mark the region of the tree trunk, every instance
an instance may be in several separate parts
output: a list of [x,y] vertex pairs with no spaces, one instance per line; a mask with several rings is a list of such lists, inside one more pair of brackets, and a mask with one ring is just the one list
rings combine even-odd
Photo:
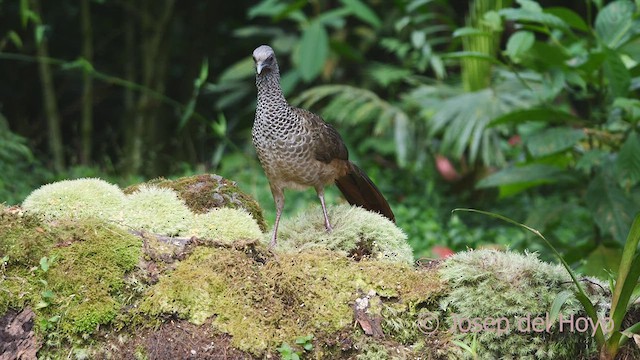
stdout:
[[[55,172],[60,173],[64,170],[65,166],[63,143],[61,128],[61,119],[56,101],[56,96],[50,64],[46,60],[49,56],[46,36],[39,42],[36,38],[36,49],[38,60],[39,74],[42,82],[41,86],[44,110],[47,121],[49,146],[52,156],[52,164]],[[39,0],[32,0],[32,7],[41,17],[42,13]]]
[[[93,80],[92,75],[86,68],[83,73],[82,113],[81,124],[81,142],[80,161],[83,165],[87,165],[91,162],[92,146],[93,114]],[[83,58],[93,64],[93,37],[90,6],[90,0],[81,0],[81,7],[82,37],[83,35],[82,54]]]

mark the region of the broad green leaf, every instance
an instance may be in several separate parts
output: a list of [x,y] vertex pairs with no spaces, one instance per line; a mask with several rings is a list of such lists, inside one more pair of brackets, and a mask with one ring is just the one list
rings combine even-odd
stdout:
[[350,10],[344,7],[342,8],[336,9],[324,12],[315,19],[324,25],[331,26],[336,28],[343,27],[346,21],[345,17],[350,14]]
[[591,251],[587,257],[581,256],[580,260],[584,260],[583,265],[579,267],[578,271],[587,276],[595,276],[604,279],[609,278],[611,274],[616,272],[619,266],[622,254],[622,249],[618,247],[607,247],[602,244]]
[[608,85],[611,96],[615,98],[620,97],[624,97],[627,95],[631,82],[630,75],[628,70],[622,61],[618,53],[609,49],[605,50],[606,57],[603,66],[604,74],[608,81]]
[[39,262],[41,270],[45,272],[47,272],[49,269],[49,259],[46,257],[42,257]]
[[538,2],[531,0],[516,0],[516,2],[520,5],[522,10],[528,11],[536,13],[540,13],[542,12],[542,8]]
[[619,152],[616,161],[616,174],[619,181],[622,184],[626,187],[632,187],[636,185],[640,182],[640,140],[636,132],[632,132],[628,137]]
[[329,53],[329,39],[325,28],[320,22],[314,21],[303,32],[299,47],[297,54],[298,62],[298,66],[302,79],[308,82],[312,80],[318,76],[322,70]]
[[628,0],[618,0],[607,4],[598,14],[595,21],[595,26],[596,34],[601,41],[609,48],[614,49],[622,45],[629,39],[632,34],[631,30],[633,26],[634,4]]
[[501,17],[499,13],[494,10],[490,10],[483,15],[481,23],[483,25],[494,31],[500,32],[503,31],[503,22]]
[[423,31],[412,31],[411,36],[411,41],[412,45],[416,48],[420,48],[421,47],[425,44],[426,40],[426,33]]
[[586,202],[596,223],[603,234],[611,235],[614,240],[623,243],[634,216],[640,209],[640,204],[636,204],[618,185],[611,175],[605,174],[601,172],[591,182],[588,187],[585,197]]
[[574,11],[564,7],[552,7],[544,10],[545,13],[551,14],[561,19],[572,28],[585,32],[590,31],[589,27],[582,17],[576,13]]
[[554,44],[540,41],[535,41],[529,51],[529,56],[535,59],[536,62],[547,65],[547,67],[552,69],[556,68],[560,69],[565,67],[567,62],[571,57],[565,48],[558,46]]
[[621,108],[628,116],[626,120],[634,123],[640,121],[640,100],[636,99],[628,98],[616,98],[613,103],[613,107]]
[[249,9],[248,14],[249,20],[259,16],[266,16],[275,17],[286,9],[287,5],[279,0],[263,0],[263,1],[254,6]]
[[291,19],[298,22],[306,22],[307,18],[305,14],[301,10],[308,2],[305,0],[298,0],[296,1],[288,2],[288,5],[278,14],[272,19],[276,22],[278,22],[284,19]]
[[341,0],[344,6],[351,10],[354,15],[361,20],[366,22],[375,28],[379,28],[381,26],[381,22],[379,18],[371,8],[363,2],[359,0]]
[[[562,30],[568,29],[569,27],[562,19],[552,14],[530,11],[530,10],[507,8],[499,10],[499,14],[505,17],[505,19],[513,21],[537,23],[552,28],[556,28]],[[543,31],[543,27],[538,30]]]
[[486,36],[488,37],[493,35],[489,32],[485,31],[475,28],[471,27],[465,27],[454,30],[453,35],[451,35],[455,38],[457,37],[474,36]]
[[290,71],[281,76],[281,87],[284,94],[286,96],[292,93],[295,88],[295,86],[299,83],[300,79],[300,74],[296,71]]
[[385,87],[386,87],[393,83],[405,80],[412,75],[412,71],[408,69],[402,67],[394,66],[390,64],[374,64],[369,68],[369,72],[376,82]]
[[561,110],[546,108],[533,108],[535,109],[520,110],[514,111],[494,119],[491,122],[488,126],[491,127],[506,124],[516,124],[533,121],[549,123],[550,124],[580,124],[581,120],[573,115]]
[[516,167],[506,168],[490,175],[478,182],[476,188],[486,188],[512,184],[537,184],[550,183],[567,178],[563,175],[564,171],[556,167],[539,164],[532,164]]
[[590,173],[593,169],[602,166],[609,159],[611,154],[609,152],[599,149],[591,149],[593,150],[586,151],[580,158],[576,164],[575,168],[582,171],[586,174]]
[[533,33],[528,31],[518,31],[509,38],[507,44],[505,54],[515,63],[520,63],[524,55],[528,53],[535,41],[535,37]]
[[562,127],[558,127],[545,130],[532,136],[526,140],[526,145],[532,157],[539,158],[563,151],[571,148],[585,137],[584,131],[577,129]]
[[252,58],[251,57],[247,57],[235,63],[228,68],[221,74],[219,79],[219,83],[222,83],[236,80],[245,79],[251,77],[255,74],[255,70]]

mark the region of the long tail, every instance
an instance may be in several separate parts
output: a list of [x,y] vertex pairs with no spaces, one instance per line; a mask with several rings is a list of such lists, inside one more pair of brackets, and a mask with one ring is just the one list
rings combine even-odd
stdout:
[[376,186],[366,174],[358,167],[349,161],[350,170],[347,174],[335,180],[337,186],[340,190],[348,202],[353,205],[360,206],[368,210],[378,212],[395,223],[395,217],[388,203]]

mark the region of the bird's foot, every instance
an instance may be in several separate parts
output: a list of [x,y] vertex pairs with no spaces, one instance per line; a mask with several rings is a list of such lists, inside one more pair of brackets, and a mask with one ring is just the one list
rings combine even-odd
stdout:
[[273,250],[275,247],[277,243],[277,239],[275,233],[271,240],[269,244],[269,250]]
[[331,233],[333,230],[332,226],[329,224],[331,223],[325,222],[325,226],[327,233]]

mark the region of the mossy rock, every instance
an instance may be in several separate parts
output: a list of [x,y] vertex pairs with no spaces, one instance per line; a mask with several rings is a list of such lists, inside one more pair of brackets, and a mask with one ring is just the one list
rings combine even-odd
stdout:
[[[439,268],[440,278],[446,282],[447,292],[440,302],[447,316],[443,318],[446,325],[456,335],[456,339],[468,345],[475,344],[476,359],[585,359],[597,352],[593,335],[590,331],[571,331],[574,327],[566,322],[561,330],[558,322],[549,319],[549,313],[553,303],[561,292],[573,293],[574,286],[568,273],[561,265],[553,265],[539,260],[536,254],[529,253],[523,254],[493,250],[480,250],[458,253],[451,257]],[[606,286],[594,278],[584,283],[592,300],[603,319],[608,308]],[[560,315],[564,319],[577,319],[586,320],[587,316],[578,300],[572,295],[563,304]],[[456,357],[463,358],[475,358],[461,349]]]
[[[32,312],[33,317],[20,326],[27,332],[36,331],[29,340],[41,358],[126,358],[209,358],[225,352],[233,357],[249,359],[276,358],[284,343],[307,358],[364,359],[404,358],[409,359],[469,358],[556,359],[590,358],[597,354],[592,336],[584,333],[552,330],[548,333],[513,331],[501,334],[465,331],[455,327],[455,319],[493,317],[542,316],[559,293],[572,288],[564,269],[542,262],[533,255],[494,251],[468,251],[424,267],[382,258],[344,256],[344,252],[315,247],[298,251],[272,253],[260,240],[229,232],[219,239],[177,238],[142,232],[135,235],[102,219],[50,219],[24,213],[18,208],[0,208],[0,325]],[[601,314],[608,308],[608,295],[601,287],[593,285],[588,292]],[[583,316],[575,299],[570,297],[561,310],[562,316]],[[307,351],[295,341],[310,334],[313,350]],[[254,222],[252,218],[233,215],[236,222]],[[475,354],[463,349],[459,344],[474,345]]]
[[154,179],[147,182],[130,186],[123,191],[128,195],[136,191],[143,185],[162,187],[173,189],[193,212],[197,214],[203,214],[215,208],[227,207],[236,209],[240,208],[246,210],[256,221],[263,232],[266,231],[267,226],[263,216],[263,212],[257,201],[247,194],[240,190],[236,183],[215,174],[203,174],[171,180],[160,178]]

